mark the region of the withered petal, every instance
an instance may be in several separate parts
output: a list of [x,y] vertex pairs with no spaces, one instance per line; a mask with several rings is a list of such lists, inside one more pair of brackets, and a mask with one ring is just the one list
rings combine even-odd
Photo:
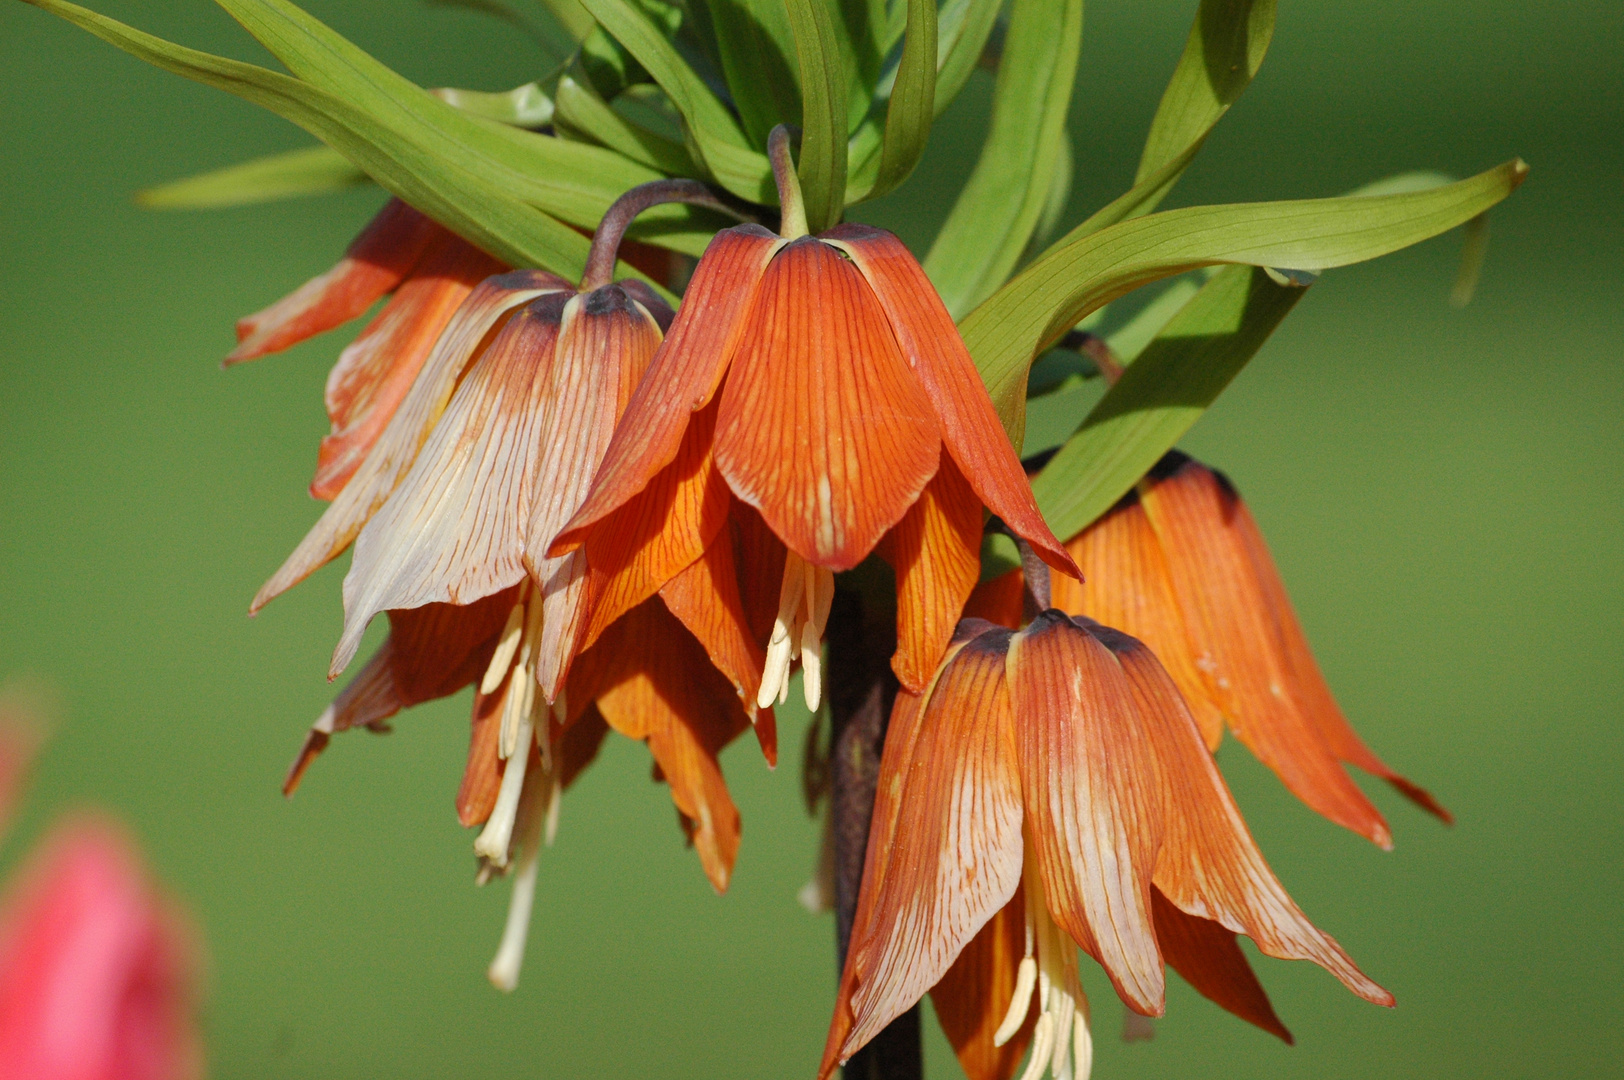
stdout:
[[344,586],[345,626],[332,664],[334,673],[345,667],[372,616],[381,610],[417,607],[427,603],[467,604],[517,583],[524,575],[524,537],[535,492],[533,473],[543,440],[559,325],[563,310],[575,301],[560,291],[534,300],[511,318],[472,365],[400,486],[361,530]]
[[396,288],[412,270],[431,240],[454,235],[398,199],[391,199],[350,245],[340,262],[271,306],[237,321],[236,332],[239,344],[226,358],[227,366],[283,350],[362,315],[379,298]]
[[[873,905],[859,905],[847,961],[857,980],[849,1003],[854,1024],[839,1053],[847,1058],[940,981],[964,947],[1016,892],[1022,870],[1022,796],[1005,678],[1002,630],[993,629],[961,646],[943,668],[910,730],[900,731],[907,743],[905,760],[890,754],[890,734],[878,781],[888,820],[875,823],[870,836],[870,867],[876,870]],[[887,845],[883,865],[874,866],[875,843]],[[865,878],[864,898],[872,887]]]
[[849,222],[822,235],[846,251],[863,274],[885,312],[904,355],[933,406],[940,423],[943,442],[982,502],[1023,538],[1027,539],[1045,562],[1065,574],[1077,576],[1077,567],[1041,517],[1025,474],[957,328],[922,269],[898,238],[885,230]]
[[838,571],[856,566],[918,498],[939,465],[940,432],[931,403],[910,371],[884,314],[860,272],[831,247],[810,237],[791,242],[765,269],[723,388],[714,441],[717,465],[740,500],[755,507],[787,546],[809,562]]
[[1250,936],[1264,954],[1286,959],[1308,959],[1322,966],[1358,995],[1377,1004],[1392,1005],[1393,997],[1363,974],[1334,940],[1311,924],[1267,866],[1174,684],[1147,648],[1138,640],[1104,628],[1094,629],[1120,661],[1156,757],[1155,768],[1170,795],[1166,802],[1166,829],[1152,880],[1169,900],[1186,913],[1220,923],[1230,930]]
[[441,336],[399,408],[390,419],[377,443],[312,529],[273,576],[262,587],[250,605],[251,614],[344,551],[410,470],[420,449],[441,416],[467,366],[491,331],[514,309],[547,292],[570,288],[557,276],[535,270],[518,271],[488,279],[473,290]]
[[1115,656],[1092,635],[1052,609],[1010,638],[1007,667],[1028,831],[1039,866],[1051,916],[1104,967],[1123,1002],[1145,1015],[1163,1014],[1165,978],[1150,911],[1150,883],[1162,839],[1167,798],[1127,680]]
[[405,397],[442,331],[470,292],[481,281],[505,269],[502,264],[448,233],[432,242],[409,280],[402,285],[374,320],[341,353],[326,382],[325,400],[332,430],[321,442],[316,473],[309,490],[315,498],[332,500],[358,468]]

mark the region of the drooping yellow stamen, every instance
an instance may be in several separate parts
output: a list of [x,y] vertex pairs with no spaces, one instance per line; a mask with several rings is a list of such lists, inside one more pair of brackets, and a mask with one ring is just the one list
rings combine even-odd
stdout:
[[1023,871],[1026,905],[1026,947],[1009,1008],[994,1037],[994,1045],[1002,1046],[1017,1034],[1028,1014],[1034,990],[1038,996],[1040,1014],[1034,1030],[1031,1053],[1020,1080],[1038,1080],[1046,1070],[1057,1080],[1088,1080],[1092,1065],[1092,1041],[1088,1026],[1088,1006],[1078,976],[1076,945],[1050,916],[1035,854],[1028,839]]
[[778,611],[769,643],[757,703],[762,708],[787,700],[790,662],[798,650],[801,661],[805,698],[808,708],[815,711],[821,702],[822,680],[822,640],[834,594],[833,573],[790,552],[786,556]]

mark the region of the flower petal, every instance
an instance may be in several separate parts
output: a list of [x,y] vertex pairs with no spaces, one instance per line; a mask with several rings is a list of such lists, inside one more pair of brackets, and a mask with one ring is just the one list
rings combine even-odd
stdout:
[[784,241],[759,226],[747,225],[720,231],[710,243],[686,291],[684,302],[646,376],[631,400],[585,502],[555,541],[549,554],[559,555],[583,543],[587,527],[611,515],[640,492],[678,456],[691,417],[710,403],[732,357],[764,269]]
[[509,320],[472,366],[401,485],[361,531],[344,587],[345,625],[331,668],[335,674],[346,666],[372,616],[381,610],[417,607],[427,603],[467,604],[517,583],[524,575],[524,538],[535,493],[533,472],[542,441],[561,317],[580,301],[555,292],[532,301]]
[[916,692],[924,688],[938,665],[979,576],[983,506],[948,455],[943,452],[939,471],[926,487],[921,497],[881,542],[876,551],[895,569],[897,584],[897,649],[890,663],[902,685]]
[[355,472],[410,389],[439,336],[466,297],[482,280],[503,270],[503,265],[448,232],[431,243],[412,275],[357,338],[342,351],[326,382],[325,400],[333,431],[321,441],[316,473],[309,490],[315,498],[331,500]]
[[876,893],[875,901],[854,922],[848,964],[857,977],[850,1003],[854,1024],[839,1053],[846,1059],[941,980],[961,951],[1016,892],[1022,868],[1022,801],[1004,673],[1003,630],[993,629],[963,645],[943,668],[922,709],[902,757],[883,754],[879,783],[891,820],[871,830],[870,853],[882,842],[887,852],[873,879],[864,881],[863,894]]
[[810,237],[790,243],[767,267],[723,389],[715,439],[717,465],[740,500],[755,507],[786,545],[808,561],[837,571],[855,567],[913,504],[939,466],[940,433],[930,402],[909,370],[883,313],[863,278],[836,250]]
[[675,459],[648,483],[642,493],[587,530],[585,552],[590,574],[593,612],[582,646],[589,646],[617,619],[653,595],[669,581],[700,557],[726,523],[732,498],[711,454],[711,436],[717,412],[714,404],[692,418]]
[[552,274],[533,270],[513,272],[486,280],[472,292],[447,327],[403,401],[389,421],[374,448],[308,534],[255,597],[250,607],[251,614],[341,553],[352,542],[374,512],[385,502],[411,467],[421,447],[445,409],[459,380],[487,336],[512,310],[543,294],[570,287]]
[[1030,1044],[1039,1009],[1038,996],[1034,993],[1021,1029],[1002,1046],[994,1046],[994,1037],[1008,1010],[1015,988],[1017,971],[1024,954],[1025,924],[1025,891],[1018,887],[1014,896],[968,944],[931,993],[934,1010],[968,1080],[1010,1080]]
[[354,241],[338,264],[271,306],[237,321],[236,331],[239,344],[224,361],[230,365],[280,351],[362,315],[379,298],[396,288],[413,269],[432,239],[459,238],[398,199],[391,199]]
[[1060,613],[1050,609],[1009,640],[1008,671],[1029,837],[1037,856],[1051,916],[1105,968],[1124,1003],[1145,1015],[1161,1015],[1164,1007],[1164,976],[1150,911],[1150,882],[1162,838],[1166,796],[1124,672],[1110,651]]
[[619,285],[608,285],[584,296],[566,309],[550,376],[549,403],[526,500],[531,510],[523,547],[523,563],[542,590],[544,611],[536,674],[537,681],[549,703],[555,699],[585,632],[590,600],[586,558],[579,550],[554,559],[544,555],[552,538],[582,502],[609,443],[622,407],[643,375],[662,337],[656,323]]
[[718,670],[729,679],[743,702],[755,702],[765,659],[764,652],[749,627],[740,596],[736,560],[736,529],[730,527],[719,531],[703,555],[662,587],[659,594],[667,607],[699,641]]
[[1264,954],[1287,959],[1307,959],[1319,964],[1360,996],[1377,1004],[1392,1005],[1393,997],[1362,974],[1335,941],[1312,925],[1284,890],[1266,864],[1174,684],[1143,642],[1100,626],[1092,631],[1120,660],[1156,757],[1155,768],[1172,797],[1167,800],[1165,837],[1156,864],[1154,882],[1168,900],[1187,913],[1222,924],[1234,932],[1248,934]]
[[972,592],[965,605],[962,617],[982,619],[1010,629],[1018,629],[1024,617],[1025,584],[1022,570],[1015,569],[978,584]]
[[[581,660],[582,665],[597,669],[596,706],[609,726],[629,737],[646,740],[680,814],[691,823],[691,839],[711,884],[720,893],[727,889],[739,845],[740,819],[724,782],[716,754],[748,725],[742,703],[720,674],[707,662],[700,647],[658,600],[647,601],[618,621]],[[572,677],[569,693],[572,708],[578,684]]]
[[1022,537],[1026,538],[1045,562],[1063,573],[1076,576],[1079,572],[1040,514],[1025,474],[956,326],[919,264],[895,235],[874,227],[849,222],[822,235],[849,254],[866,279],[880,303],[913,372],[929,398],[940,421],[943,442],[982,502]]
[[1108,513],[1066,544],[1084,576],[1082,583],[1062,576],[1052,581],[1052,606],[1074,615],[1082,615],[1145,641],[1173,678],[1199,725],[1210,749],[1215,751],[1223,738],[1223,716],[1217,705],[1211,679],[1199,670],[1184,616],[1180,612],[1162,545],[1136,494],[1130,494]]
[[1214,921],[1183,913],[1157,889],[1153,889],[1153,910],[1157,936],[1166,960],[1197,992],[1238,1017],[1275,1035],[1291,1046],[1295,1041],[1279,1018],[1232,932]]
[[[1237,498],[1232,528],[1251,556],[1259,588],[1278,619],[1286,662],[1297,678],[1297,701],[1312,725],[1320,731],[1333,755],[1385,780],[1409,800],[1446,823],[1453,823],[1453,816],[1426,791],[1395,772],[1374,754],[1352,728],[1335,700],[1319,668],[1263,537],[1244,503]],[[1220,473],[1215,473],[1222,483],[1228,480]]]
[[1287,657],[1278,615],[1237,525],[1240,502],[1234,490],[1201,465],[1181,455],[1168,455],[1140,485],[1140,500],[1163,545],[1174,589],[1194,642],[1199,643],[1198,664],[1211,673],[1220,706],[1239,739],[1302,800],[1324,816],[1390,849],[1392,836],[1384,819],[1344,770],[1323,737],[1302,709],[1298,679]]

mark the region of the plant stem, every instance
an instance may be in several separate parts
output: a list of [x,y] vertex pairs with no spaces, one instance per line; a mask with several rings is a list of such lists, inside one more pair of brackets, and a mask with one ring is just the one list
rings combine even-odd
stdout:
[[626,229],[639,214],[656,205],[677,202],[706,206],[737,217],[735,212],[725,205],[703,183],[688,179],[669,179],[649,182],[630,189],[613,203],[601,220],[594,237],[580,284],[580,291],[585,293],[612,282],[619,248]]
[[767,148],[779,196],[781,213],[780,235],[787,239],[795,239],[810,234],[801,186],[791,153],[792,130],[786,125],[780,124],[769,133]]
[[[831,720],[831,826],[834,841],[837,951],[840,967],[844,967],[860,891],[886,728],[898,685],[888,663],[896,645],[893,613],[866,609],[862,594],[842,589],[836,592],[826,633],[829,650],[827,693]],[[919,1011],[917,1005],[894,1020],[844,1065],[844,1080],[923,1080]]]

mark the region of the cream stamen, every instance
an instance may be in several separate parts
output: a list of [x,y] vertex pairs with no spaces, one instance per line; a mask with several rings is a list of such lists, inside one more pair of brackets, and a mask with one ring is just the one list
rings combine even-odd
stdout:
[[1017,971],[1016,984],[1008,1010],[994,1037],[994,1045],[1003,1046],[1019,1031],[1026,1018],[1035,989],[1040,1013],[1034,1032],[1031,1054],[1021,1080],[1038,1080],[1046,1070],[1057,1080],[1087,1080],[1092,1066],[1092,1042],[1087,1023],[1087,1003],[1078,978],[1076,945],[1050,916],[1035,853],[1029,841],[1026,846],[1023,873],[1026,903],[1026,953]]
[[487,695],[495,691],[507,675],[521,640],[525,614],[525,605],[522,600],[511,610],[495,651],[481,683],[480,692]]
[[[483,831],[473,844],[475,852],[500,868],[508,866],[508,853],[516,815],[529,763],[529,747],[532,737],[529,714],[527,709],[518,722],[519,727],[517,744],[523,746],[523,753],[507,754],[508,765],[504,772],[496,803]],[[513,698],[514,692],[510,687],[509,700]]]
[[556,808],[559,786],[549,770],[531,769],[526,778],[508,855],[517,862],[519,869],[514,881],[508,914],[499,948],[487,972],[488,979],[500,990],[511,992],[517,984],[532,916],[544,818],[550,827],[556,827]]
[[781,587],[779,610],[770,639],[757,701],[758,708],[787,701],[790,661],[798,650],[801,661],[805,698],[808,708],[815,711],[821,703],[823,679],[821,649],[834,591],[833,573],[790,552],[787,556]]

